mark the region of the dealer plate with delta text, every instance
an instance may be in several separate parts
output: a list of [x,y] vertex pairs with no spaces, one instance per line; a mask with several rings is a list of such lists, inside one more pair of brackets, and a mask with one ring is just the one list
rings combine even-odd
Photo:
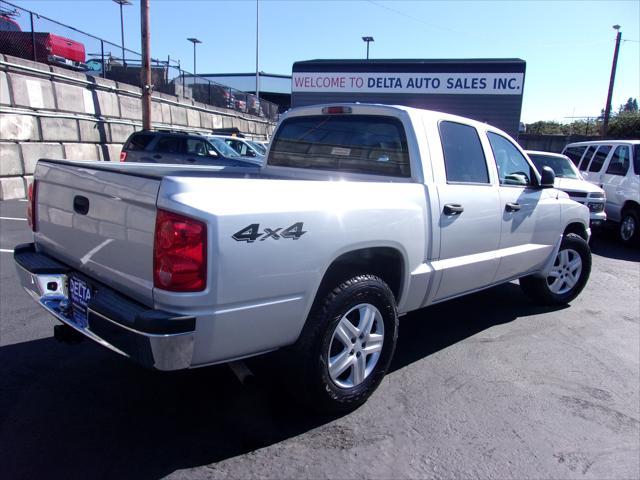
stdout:
[[86,328],[88,325],[88,315],[87,308],[92,294],[92,290],[89,284],[76,277],[69,277],[69,297],[71,304],[72,314],[72,318],[75,324],[81,328]]

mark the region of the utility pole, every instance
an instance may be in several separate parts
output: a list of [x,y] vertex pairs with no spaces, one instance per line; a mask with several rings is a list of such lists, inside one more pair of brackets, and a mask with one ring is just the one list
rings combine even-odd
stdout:
[[611,108],[612,96],[616,72],[619,49],[621,38],[620,25],[617,24],[612,27],[617,31],[616,40],[612,65],[609,85],[608,92],[601,135],[604,136],[607,134]]
[[143,130],[151,130],[151,80],[150,57],[150,0],[141,0],[140,4],[141,8],[141,21],[142,65],[141,73],[142,95],[142,112]]

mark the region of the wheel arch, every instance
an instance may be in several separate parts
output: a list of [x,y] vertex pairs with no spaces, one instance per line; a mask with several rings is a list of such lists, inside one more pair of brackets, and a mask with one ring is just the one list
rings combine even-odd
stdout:
[[387,246],[369,247],[355,249],[341,254],[333,260],[326,270],[316,292],[315,299],[323,298],[326,293],[343,281],[360,274],[371,274],[377,276],[387,283],[392,292],[397,304],[402,294],[404,285],[405,267],[404,255],[396,248]]
[[310,328],[309,320],[321,305],[324,300],[331,291],[345,281],[359,275],[370,274],[381,278],[389,287],[397,304],[399,303],[408,281],[405,277],[408,271],[406,254],[400,245],[366,245],[350,246],[352,247],[335,253],[334,257],[328,262],[314,292],[310,297],[305,312],[304,320],[300,323],[300,330],[297,335],[298,341],[305,330]]
[[571,233],[578,235],[586,241],[590,240],[589,239],[587,228],[583,223],[575,221],[569,224],[565,229],[563,233],[564,236]]
[[633,210],[639,214],[640,214],[640,204],[637,202],[633,200],[627,200],[623,205],[621,211],[622,212],[629,209]]

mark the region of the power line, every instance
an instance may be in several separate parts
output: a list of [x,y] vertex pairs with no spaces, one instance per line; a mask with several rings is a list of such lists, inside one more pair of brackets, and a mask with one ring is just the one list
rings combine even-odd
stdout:
[[[460,33],[456,30],[427,22],[413,15],[408,14],[402,11],[388,6],[373,0],[364,0],[376,6],[387,10],[409,19],[436,29],[448,31],[454,33]],[[462,32],[463,33],[467,32]]]
[[[472,33],[462,30],[458,30],[427,22],[413,15],[407,13],[374,0],[364,0],[373,5],[387,10],[401,16],[435,29],[446,31],[457,34],[465,35],[469,37],[492,41],[503,40],[503,38],[499,38],[481,33]],[[584,47],[588,47],[606,44],[611,42],[611,39],[579,44],[541,44],[523,43],[515,41],[510,41],[511,44],[526,47],[549,48]],[[627,40],[631,42],[636,40]]]

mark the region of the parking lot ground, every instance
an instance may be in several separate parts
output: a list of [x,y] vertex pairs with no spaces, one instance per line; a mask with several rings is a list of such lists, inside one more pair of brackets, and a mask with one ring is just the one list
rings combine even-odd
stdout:
[[[539,478],[640,479],[640,251],[623,248],[607,233],[592,240],[594,259],[591,278],[584,292],[567,308],[539,308],[528,301],[515,282],[409,314],[401,319],[399,341],[391,371],[367,404],[349,415],[328,418],[315,416],[298,405],[295,395],[285,393],[286,374],[271,357],[247,360],[246,364],[255,374],[243,384],[226,365],[181,372],[161,373],[145,371],[87,341],[75,346],[62,345],[52,338],[52,321],[19,288],[10,251],[15,244],[30,240],[26,222],[0,219],[0,452],[2,478],[177,478],[181,479],[228,478]],[[24,202],[0,202],[0,217],[24,218]]]

